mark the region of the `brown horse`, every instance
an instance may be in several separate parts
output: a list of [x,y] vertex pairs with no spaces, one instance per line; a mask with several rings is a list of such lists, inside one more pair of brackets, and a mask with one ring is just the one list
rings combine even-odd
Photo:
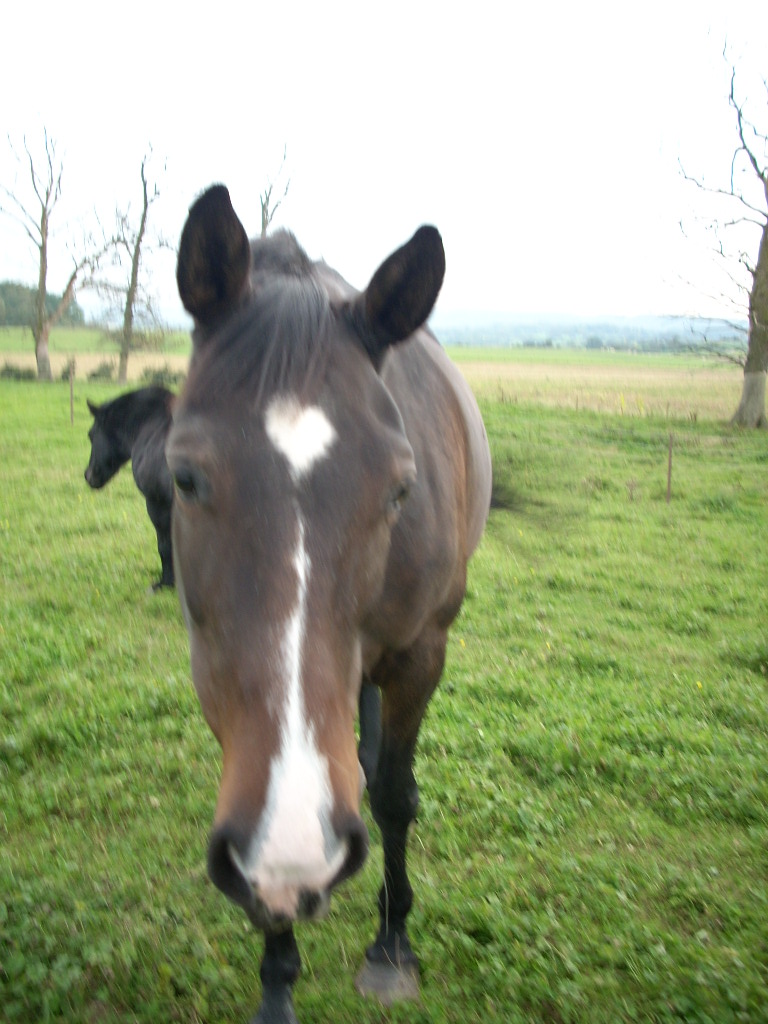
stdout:
[[[165,450],[177,492],[172,530],[177,583],[190,641],[192,673],[204,713],[223,750],[223,771],[209,851],[209,875],[266,935],[259,1022],[295,1022],[291,992],[300,962],[291,924],[324,911],[332,888],[362,866],[369,840],[359,812],[361,785],[354,727],[361,686],[361,761],[366,764],[372,813],[383,834],[384,866],[379,932],[358,979],[358,987],[387,1001],[418,994],[418,967],[405,930],[413,895],[406,871],[406,836],[419,800],[411,765],[421,720],[442,672],[448,631],[465,594],[467,562],[483,531],[491,494],[491,463],[484,426],[469,388],[424,325],[442,285],[446,257],[438,230],[425,226],[383,263],[361,294],[325,265],[312,262],[286,232],[250,244],[223,186],[214,186],[194,203],[181,237],[177,273],[180,296],[195,320],[193,360]],[[381,690],[381,706],[371,700],[372,686]]]

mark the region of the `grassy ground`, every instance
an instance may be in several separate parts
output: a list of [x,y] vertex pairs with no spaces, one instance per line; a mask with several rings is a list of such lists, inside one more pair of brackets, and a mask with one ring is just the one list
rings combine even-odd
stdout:
[[[52,329],[49,345],[51,354],[66,357],[99,354],[117,355],[119,350],[115,341],[99,328],[87,327],[80,328],[60,327]],[[34,343],[30,329],[11,327],[0,327],[0,353],[8,355],[11,359],[18,354],[29,353],[34,359]],[[184,331],[170,331],[164,335],[164,350],[171,354],[189,355],[191,345],[189,333]]]
[[[328,922],[298,929],[305,967],[295,993],[301,1021],[377,1022],[691,1022],[768,1021],[768,595],[762,554],[768,521],[768,440],[708,422],[548,408],[496,394],[490,381],[482,399],[503,507],[495,510],[471,570],[468,598],[452,636],[446,674],[424,725],[417,766],[423,806],[411,840],[412,938],[423,962],[423,1004],[386,1012],[354,995],[353,978],[374,929],[380,855],[376,834],[367,868],[338,893]],[[153,531],[127,469],[101,493],[90,492],[82,477],[88,456],[86,394],[99,402],[116,388],[76,382],[76,421],[71,428],[67,386],[0,383],[0,575],[0,1019],[70,1022],[245,1021],[258,1001],[259,937],[205,878],[205,847],[218,781],[218,752],[191,691],[185,634],[174,594],[147,591],[159,568]],[[674,432],[672,501],[666,502],[669,431]]]

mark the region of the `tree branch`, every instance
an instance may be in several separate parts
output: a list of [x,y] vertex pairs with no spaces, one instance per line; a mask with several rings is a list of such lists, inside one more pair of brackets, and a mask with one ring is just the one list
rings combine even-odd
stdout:
[[[731,186],[733,191],[733,168],[738,151],[744,151],[756,175],[768,190],[768,167],[761,168],[755,155],[745,139],[744,127],[745,121],[742,108],[735,99],[735,82],[736,68],[732,66],[729,98],[729,102],[736,112],[739,137],[742,145],[736,150],[732,161]],[[754,126],[750,124],[754,135],[765,140],[766,137],[757,132]]]
[[12,219],[21,226],[24,231],[37,248],[40,244],[40,239],[39,234],[40,226],[38,222],[34,220],[24,206],[12,192],[4,186],[0,186],[0,189],[5,195],[17,208],[20,212],[20,215],[0,202],[0,211]]
[[[699,190],[711,195],[719,195],[727,198],[736,200],[742,204],[746,209],[762,218],[766,216],[765,212],[759,207],[755,206],[745,199],[741,193],[736,190],[733,183],[733,175],[731,175],[731,189],[708,186],[696,178],[688,174],[685,169],[680,160],[677,161],[684,180],[695,185]],[[758,222],[758,226],[762,226],[763,220]],[[735,152],[739,153],[741,147]]]
[[262,221],[261,236],[265,236],[268,228],[282,202],[287,196],[291,182],[290,177],[287,181],[281,197],[272,205],[272,196],[275,183],[279,180],[286,162],[287,152],[287,143],[284,147],[283,157],[274,182],[269,179],[263,192],[260,194]]

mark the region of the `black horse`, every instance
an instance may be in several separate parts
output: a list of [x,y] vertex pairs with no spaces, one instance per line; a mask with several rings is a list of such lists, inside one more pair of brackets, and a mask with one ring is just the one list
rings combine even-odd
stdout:
[[133,477],[139,490],[146,499],[147,512],[156,531],[162,570],[161,578],[153,585],[153,589],[174,586],[171,534],[171,513],[173,498],[173,486],[165,456],[165,444],[171,426],[174,395],[165,388],[153,386],[126,393],[111,401],[98,406],[88,401],[88,407],[95,420],[89,432],[91,447],[90,461],[85,472],[85,480],[94,490],[103,487],[130,458],[132,462]]

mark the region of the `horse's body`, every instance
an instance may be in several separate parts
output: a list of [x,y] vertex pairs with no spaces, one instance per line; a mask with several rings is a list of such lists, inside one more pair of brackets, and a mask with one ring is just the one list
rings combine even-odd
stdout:
[[412,765],[419,724],[442,671],[448,631],[464,597],[467,561],[480,538],[489,507],[491,484],[490,456],[481,417],[467,384],[423,325],[433,306],[445,273],[442,243],[435,228],[423,228],[379,268],[365,292],[359,294],[324,264],[312,263],[289,234],[249,244],[224,188],[217,185],[193,205],[181,239],[177,274],[181,298],[196,320],[190,376],[176,409],[166,451],[176,488],[173,535],[177,582],[189,634],[193,677],[206,716],[223,749],[223,773],[208,857],[212,880],[266,933],[261,1021],[294,1022],[290,991],[300,965],[291,924],[320,914],[334,885],[361,867],[368,837],[359,813],[360,783],[353,725],[362,683],[360,761],[365,765],[373,814],[382,831],[385,875],[379,900],[380,928],[357,984],[386,1000],[417,992],[417,963],[405,929],[412,896],[405,865],[406,835],[419,801]]
[[135,483],[145,499],[148,515],[155,529],[162,570],[160,578],[153,587],[174,586],[171,532],[171,514],[173,498],[173,485],[165,457],[165,446],[170,427],[175,396],[165,388],[152,386],[126,393],[98,407],[89,401],[87,406],[95,419],[89,433],[91,452],[84,478],[94,490],[103,487],[130,458]]

